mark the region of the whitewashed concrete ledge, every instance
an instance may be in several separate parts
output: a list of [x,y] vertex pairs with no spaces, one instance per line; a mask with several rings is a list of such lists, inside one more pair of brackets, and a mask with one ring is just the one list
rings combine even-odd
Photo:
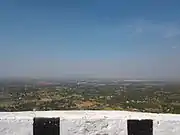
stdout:
[[152,128],[152,135],[180,135],[180,115],[170,114],[163,114],[141,113],[135,112],[119,111],[30,111],[26,112],[0,112],[0,135],[35,135],[34,128],[33,129],[34,118],[44,117],[45,118],[59,118],[59,134],[62,135],[131,135],[128,132],[128,120],[143,120],[145,119],[152,120],[153,123]]

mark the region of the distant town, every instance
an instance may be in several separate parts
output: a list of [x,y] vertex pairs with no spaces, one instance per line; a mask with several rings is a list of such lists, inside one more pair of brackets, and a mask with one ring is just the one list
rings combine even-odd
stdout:
[[73,80],[68,79],[64,80],[50,80],[28,79],[0,79],[0,111],[28,111],[51,110],[118,110],[137,111],[141,112],[164,113],[180,113],[180,83],[159,81],[127,80],[100,80],[96,79],[82,80]]

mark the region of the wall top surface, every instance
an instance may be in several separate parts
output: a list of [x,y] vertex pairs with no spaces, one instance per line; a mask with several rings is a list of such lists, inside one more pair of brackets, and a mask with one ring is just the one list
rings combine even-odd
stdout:
[[62,119],[104,119],[102,118],[109,119],[126,119],[124,120],[131,119],[139,119],[139,120],[143,119],[162,120],[167,120],[180,121],[180,115],[176,114],[165,114],[147,113],[136,112],[120,111],[91,111],[86,110],[82,111],[34,111],[16,112],[0,112],[0,119],[31,119],[35,117],[59,117]]

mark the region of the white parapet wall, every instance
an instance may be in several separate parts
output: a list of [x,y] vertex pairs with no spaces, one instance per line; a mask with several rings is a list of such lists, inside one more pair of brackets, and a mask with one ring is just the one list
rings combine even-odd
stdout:
[[[58,126],[60,135],[131,135],[128,125],[130,120],[147,120],[152,121],[152,134],[155,135],[180,135],[180,115],[168,114],[163,114],[141,113],[136,112],[118,111],[36,111],[32,112],[0,112],[0,135],[37,135],[34,130],[35,130],[35,126],[34,122],[35,118],[59,118],[59,124]],[[148,128],[145,122],[142,126]],[[130,128],[131,128],[137,124],[135,121],[136,124],[132,124]],[[147,133],[147,135],[150,135],[151,133]],[[142,127],[138,129],[139,131]],[[56,135],[55,133],[51,135]],[[137,129],[135,126],[134,129]],[[146,135],[146,133],[143,134]]]

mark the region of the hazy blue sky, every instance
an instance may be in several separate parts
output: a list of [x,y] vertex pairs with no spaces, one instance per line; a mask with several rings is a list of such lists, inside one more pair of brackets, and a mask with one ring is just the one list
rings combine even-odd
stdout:
[[117,77],[122,78],[126,77],[133,78],[180,78],[180,0],[91,0],[0,0],[0,77],[21,76],[48,77],[80,76],[93,77]]

